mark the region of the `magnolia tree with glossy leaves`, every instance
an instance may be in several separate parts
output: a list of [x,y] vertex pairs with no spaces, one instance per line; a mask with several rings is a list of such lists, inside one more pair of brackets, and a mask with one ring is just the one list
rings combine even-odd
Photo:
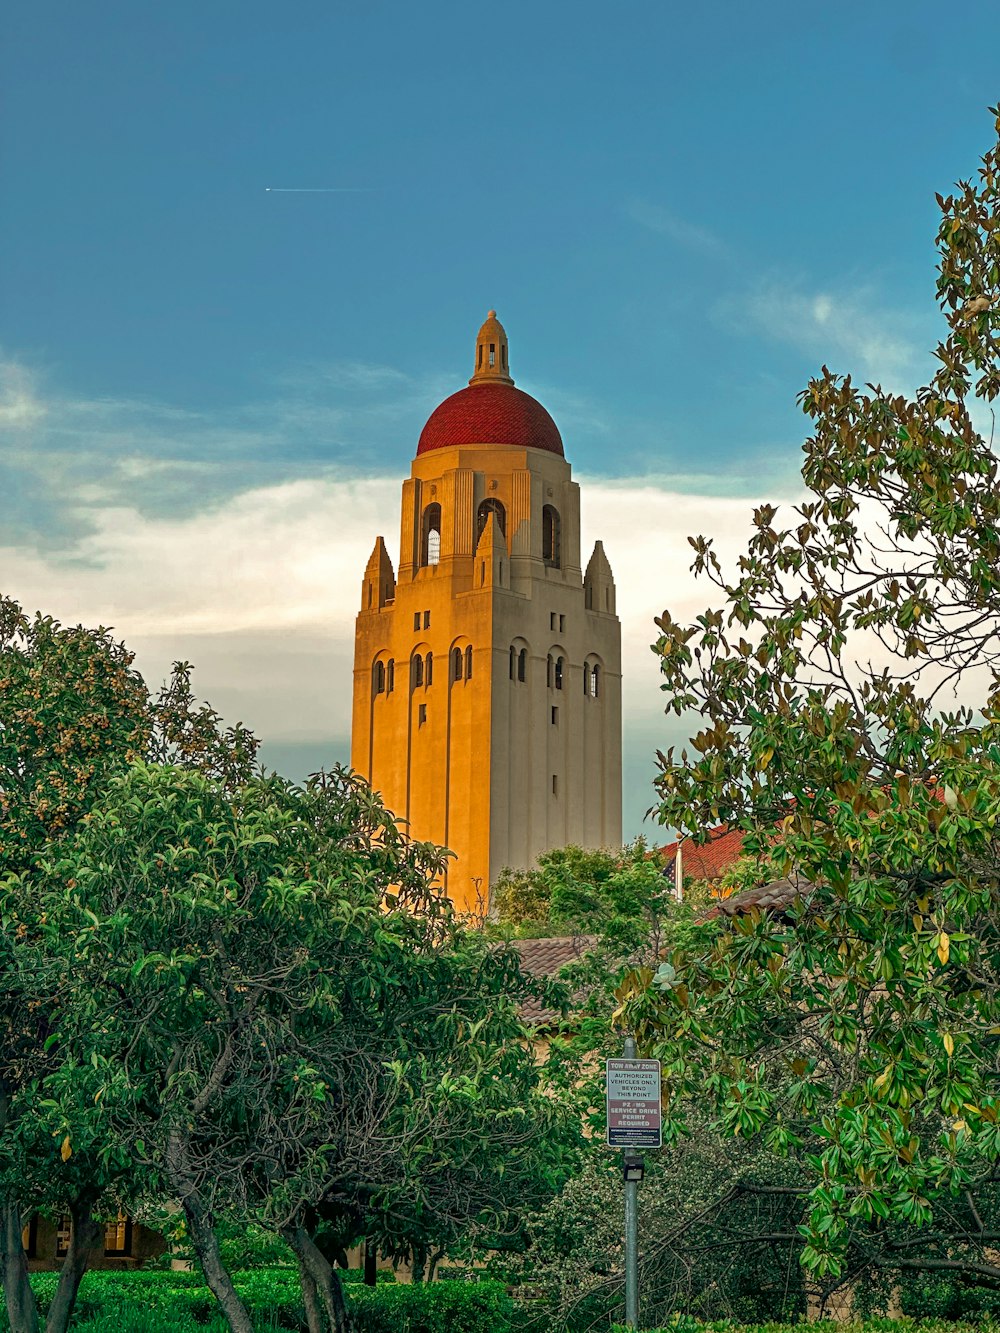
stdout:
[[937,1269],[1000,1286],[1000,841],[1000,468],[992,441],[993,403],[1000,392],[1000,142],[985,155],[978,176],[940,199],[938,299],[948,326],[930,382],[908,398],[823,368],[799,400],[812,425],[802,471],[808,498],[784,513],[770,504],[755,511],[753,536],[735,571],[724,570],[708,537],[693,538],[694,571],[716,586],[718,601],[690,625],[662,615],[657,645],[670,712],[701,717],[688,753],[660,755],[659,818],[695,837],[721,820],[747,831],[747,842],[801,884],[798,899],[782,913],[751,911],[723,924],[712,943],[675,952],[657,978],[633,976],[624,993],[623,1017],[636,1028],[644,1051],[663,1059],[668,1135],[684,1134],[693,1105],[720,1131],[759,1142],[799,1163],[802,1220],[788,1235],[825,1292],[858,1275]]

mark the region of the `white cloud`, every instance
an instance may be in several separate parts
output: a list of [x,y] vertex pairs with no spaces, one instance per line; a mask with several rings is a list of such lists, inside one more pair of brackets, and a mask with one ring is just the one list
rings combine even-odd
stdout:
[[[310,479],[248,490],[193,516],[153,517],[120,507],[90,510],[93,529],[64,553],[40,552],[0,546],[0,588],[30,609],[41,608],[65,621],[111,625],[137,652],[138,664],[154,687],[177,658],[194,662],[198,689],[232,720],[239,717],[265,738],[324,741],[347,736],[350,728],[354,619],[359,606],[361,576],[377,535],[382,534],[396,559],[400,480]],[[709,588],[697,587],[688,571],[692,556],[686,537],[700,531],[718,534],[721,557],[734,558],[749,529],[752,501],[675,494],[633,478],[613,483],[583,480],[584,563],[595,538],[603,539],[615,575],[622,623],[627,737],[643,749],[642,764],[667,737],[656,660],[648,648],[656,633],[652,619],[667,606],[677,617],[689,617],[713,600]],[[650,802],[646,788],[628,795],[630,809],[641,812]]]
[[913,387],[922,358],[931,363],[923,352],[932,345],[932,336],[914,318],[880,308],[874,291],[865,287],[839,291],[808,291],[791,279],[772,278],[757,284],[744,296],[719,305],[715,316],[731,328],[747,321],[774,339],[794,345],[810,358],[819,358],[836,370],[901,392]]
[[653,203],[643,198],[636,197],[629,200],[625,206],[626,216],[646,229],[666,237],[685,248],[720,255],[727,249],[722,241],[707,228],[680,216],[667,206]]
[[0,360],[0,427],[14,431],[21,431],[37,425],[45,415],[45,406],[38,394],[36,376],[27,368],[14,360]]
[[[266,740],[305,747],[335,744],[340,758],[350,729],[354,624],[364,566],[379,533],[396,558],[401,476],[371,476],[365,448],[384,466],[384,440],[411,428],[447,390],[446,384],[415,385],[390,368],[362,365],[311,367],[277,381],[271,397],[207,415],[155,403],[113,399],[77,400],[45,389],[38,376],[13,361],[0,368],[0,472],[6,466],[15,500],[0,531],[0,591],[68,622],[110,625],[137,653],[137,663],[154,689],[177,658],[195,664],[197,690],[232,721],[243,720]],[[744,540],[753,500],[677,492],[677,480],[650,477],[582,480],[584,563],[595,538],[603,539],[616,577],[623,632],[627,765],[634,775],[625,802],[635,817],[650,803],[649,778],[654,750],[671,739],[650,644],[655,637],[653,618],[665,608],[686,618],[714,599],[690,579],[689,533],[719,533],[722,555],[734,555]],[[559,405],[560,417],[598,434],[611,430],[593,402],[543,391]],[[338,439],[362,440],[361,456],[337,449]],[[681,484],[694,491],[714,480],[686,478]]]

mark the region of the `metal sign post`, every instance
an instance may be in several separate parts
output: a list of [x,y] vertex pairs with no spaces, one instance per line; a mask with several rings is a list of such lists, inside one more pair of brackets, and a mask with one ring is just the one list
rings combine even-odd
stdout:
[[661,1147],[662,1139],[659,1060],[637,1060],[635,1038],[625,1037],[623,1059],[609,1059],[606,1063],[607,1087],[607,1141],[610,1146],[623,1148],[622,1165],[625,1201],[625,1327],[638,1328],[638,1183],[643,1178],[644,1164],[636,1149]]

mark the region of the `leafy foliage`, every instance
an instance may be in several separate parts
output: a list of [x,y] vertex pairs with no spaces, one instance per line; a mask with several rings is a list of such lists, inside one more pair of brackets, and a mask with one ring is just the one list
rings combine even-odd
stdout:
[[[961,1271],[967,1279],[1000,1284],[995,1255],[1000,1117],[996,1034],[1000,1031],[1000,861],[1000,490],[997,458],[975,427],[973,396],[990,403],[1000,389],[1000,142],[986,156],[978,178],[941,199],[939,299],[949,327],[932,381],[910,400],[823,370],[801,397],[814,432],[806,444],[803,478],[811,497],[784,523],[770,504],[755,511],[755,534],[733,577],[724,572],[708,538],[694,537],[695,571],[715,583],[724,600],[685,628],[664,613],[658,645],[670,710],[702,715],[691,756],[661,755],[660,818],[695,835],[721,819],[746,830],[748,850],[768,848],[778,872],[798,877],[802,895],[786,913],[737,916],[709,945],[674,951],[674,985],[634,980],[625,1010],[646,1049],[663,1059],[670,1135],[688,1131],[695,1104],[715,1128],[793,1159],[800,1170],[802,1259],[829,1288],[863,1273]],[[957,688],[968,702],[949,707],[946,692]]]
[[521,939],[576,934],[626,937],[638,943],[669,899],[671,886],[662,874],[662,865],[655,853],[650,853],[642,837],[620,850],[584,849],[573,845],[541,852],[534,867],[524,870],[504,869],[491,892],[491,921],[503,931],[511,931]]
[[[514,1303],[499,1284],[486,1281],[437,1283],[426,1287],[381,1283],[373,1289],[354,1283],[348,1285],[348,1302],[357,1333],[509,1333],[514,1327]],[[82,1327],[121,1328],[127,1333],[194,1333],[205,1328],[218,1308],[214,1297],[197,1274],[180,1272],[140,1273],[94,1272],[87,1276],[78,1299],[78,1315]],[[265,1269],[237,1276],[237,1288],[258,1327],[297,1331],[305,1329],[305,1313],[295,1269]],[[35,1274],[32,1279],[42,1309],[47,1309],[56,1285],[56,1274]],[[147,1323],[136,1326],[129,1312],[142,1311]]]
[[[699,1134],[663,1152],[646,1154],[647,1172],[640,1190],[640,1306],[647,1324],[679,1312],[701,1318],[747,1321],[804,1314],[806,1302],[796,1253],[782,1237],[788,1227],[789,1200],[784,1196],[740,1193],[737,1182],[745,1178],[781,1180],[780,1169],[743,1147],[709,1134]],[[607,1326],[607,1320],[621,1314],[624,1208],[619,1155],[600,1145],[552,1203],[529,1219],[529,1245],[521,1257],[501,1264],[504,1275],[539,1307],[535,1326],[572,1333]],[[746,1246],[745,1235],[770,1231],[776,1238],[751,1250]]]
[[65,628],[40,613],[30,619],[13,600],[0,596],[0,872],[21,869],[47,840],[67,830],[86,810],[104,775],[145,754],[151,738],[152,723],[147,690],[133,666],[133,656],[104,629]]
[[[203,773],[138,764],[111,781],[84,823],[41,856],[31,873],[8,881],[0,906],[20,945],[25,976],[60,979],[53,1000],[60,1064],[47,1078],[44,1128],[59,1141],[84,1144],[103,1161],[123,1150],[141,1166],[150,1185],[181,1201],[194,1250],[236,1327],[247,1320],[221,1256],[216,1218],[254,1220],[282,1235],[329,1298],[328,1318],[337,1327],[344,1318],[330,1257],[364,1234],[398,1256],[517,1233],[519,1212],[554,1189],[577,1128],[552,1097],[544,1097],[516,1004],[529,990],[513,950],[465,931],[432,886],[442,861],[439,849],[407,841],[368,786],[344,770],[316,776],[304,790],[271,776],[232,790]],[[96,1117],[104,1138],[87,1139]]]

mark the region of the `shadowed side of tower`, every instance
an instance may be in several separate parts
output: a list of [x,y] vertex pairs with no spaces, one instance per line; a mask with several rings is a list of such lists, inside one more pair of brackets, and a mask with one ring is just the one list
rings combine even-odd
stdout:
[[379,536],[365,572],[356,635],[351,765],[370,781],[414,837],[447,845],[457,854],[447,873],[447,891],[460,910],[475,909],[503,866],[527,867],[541,851],[571,842],[608,847],[621,842],[621,652],[613,576],[600,542],[582,575],[578,494],[555,422],[539,402],[513,385],[506,332],[491,310],[477,336],[472,379],[433,411],[421,434],[409,478],[403,483],[398,571]]

